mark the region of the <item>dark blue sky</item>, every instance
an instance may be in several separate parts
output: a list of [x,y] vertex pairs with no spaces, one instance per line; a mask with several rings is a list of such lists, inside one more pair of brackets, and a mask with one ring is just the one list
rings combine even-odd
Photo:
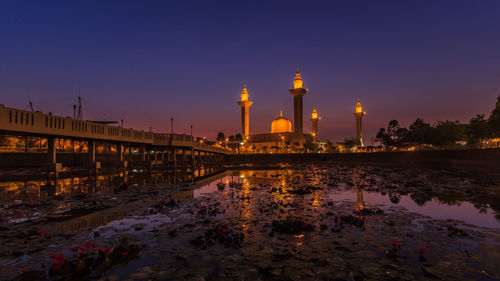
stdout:
[[300,67],[305,87],[311,91],[304,97],[305,130],[310,131],[309,117],[313,107],[317,107],[320,115],[320,138],[338,141],[354,135],[354,118],[352,114],[356,100],[360,98],[367,112],[364,122],[364,139],[370,143],[379,128],[395,118],[405,125],[420,116],[430,123],[446,119],[467,121],[477,113],[490,113],[500,91],[500,0],[444,1],[244,1],[37,1],[5,0],[0,2],[0,102],[8,106],[26,108],[30,97],[36,110],[70,116],[80,88],[84,103],[85,119],[125,119],[125,126],[144,130],[152,126],[154,131],[169,131],[170,116],[175,118],[175,132],[189,132],[189,124],[193,124],[195,134],[213,137],[220,131],[230,134],[239,132],[240,114],[237,104],[243,83],[247,83],[250,97],[254,104],[251,108],[251,134],[270,131],[270,122],[283,110],[286,117],[292,119],[293,99],[288,92],[296,69]]

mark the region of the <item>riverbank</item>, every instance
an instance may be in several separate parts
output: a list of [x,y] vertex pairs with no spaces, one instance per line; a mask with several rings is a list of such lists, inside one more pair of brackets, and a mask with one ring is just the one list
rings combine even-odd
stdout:
[[475,150],[451,150],[429,151],[399,152],[350,153],[332,153],[288,154],[250,154],[228,155],[225,157],[226,163],[237,165],[264,165],[286,163],[292,164],[303,163],[324,163],[347,164],[380,165],[406,167],[419,167],[445,169],[461,169],[466,170],[492,172],[499,171],[500,163],[500,149],[479,149]]

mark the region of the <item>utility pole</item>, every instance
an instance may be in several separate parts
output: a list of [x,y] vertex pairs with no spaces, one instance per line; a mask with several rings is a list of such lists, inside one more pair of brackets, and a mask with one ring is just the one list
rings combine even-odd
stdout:
[[[193,131],[193,127],[191,123],[190,128],[190,133],[192,142],[191,147],[191,162],[194,167],[194,142]],[[193,183],[194,181],[194,170],[193,172]]]

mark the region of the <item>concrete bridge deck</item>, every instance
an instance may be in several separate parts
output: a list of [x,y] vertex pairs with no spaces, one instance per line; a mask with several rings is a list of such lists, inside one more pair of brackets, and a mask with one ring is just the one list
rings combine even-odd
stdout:
[[[180,134],[153,133],[92,122],[76,120],[70,117],[64,117],[6,107],[0,104],[0,133],[24,136],[42,137],[48,139],[48,164],[57,164],[56,156],[55,139],[83,140],[88,142],[89,164],[94,167],[95,162],[96,142],[105,143],[114,143],[117,147],[119,163],[123,161],[122,152],[124,147],[139,147],[140,158],[144,161],[148,160],[146,156],[152,151],[154,155],[151,160],[158,161],[158,153],[160,153],[160,160],[168,160],[175,161],[179,150],[185,159],[188,150],[192,159],[197,155],[200,161],[213,158],[217,159],[233,152],[229,150],[201,143],[195,142],[193,136]],[[167,152],[174,155],[165,157],[161,155]]]

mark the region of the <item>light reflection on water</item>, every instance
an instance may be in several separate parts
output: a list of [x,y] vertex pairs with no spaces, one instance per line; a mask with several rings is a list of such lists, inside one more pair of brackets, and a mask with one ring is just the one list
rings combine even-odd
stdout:
[[[274,201],[288,202],[291,197],[288,191],[295,186],[304,184],[322,187],[324,189],[314,193],[312,205],[315,209],[322,203],[329,201],[339,202],[343,201],[352,202],[354,207],[359,206],[381,206],[385,209],[402,208],[406,211],[423,215],[442,220],[451,219],[478,226],[500,229],[500,217],[496,211],[485,202],[470,202],[467,197],[457,199],[455,194],[452,200],[446,200],[446,194],[431,195],[425,202],[419,199],[418,203],[412,198],[412,194],[385,193],[380,191],[366,190],[355,187],[359,180],[354,173],[354,186],[349,186],[342,182],[335,187],[327,187],[322,177],[324,171],[320,171],[311,176],[299,170],[284,169],[280,170],[254,170],[226,171],[222,173],[215,171],[199,171],[195,174],[204,177],[194,178],[185,177],[179,182],[192,182],[192,178],[196,184],[183,191],[172,195],[172,199],[185,199],[198,198],[210,193],[223,192],[228,192],[231,182],[241,184],[241,197],[252,196],[252,188],[256,187],[272,189],[277,188],[280,192],[269,193]],[[172,175],[165,173],[159,174],[103,175],[93,180],[88,177],[77,177],[58,180],[54,194],[58,193],[65,194],[80,193],[89,194],[98,190],[105,191],[108,187],[117,186],[122,183],[135,184],[173,182]],[[104,225],[116,220],[123,220],[127,213],[127,205],[120,205],[111,209],[95,212],[63,223],[53,232],[58,233],[63,229],[69,229],[76,231],[81,228],[89,227],[93,228]],[[15,199],[26,200],[32,200],[44,196],[46,181],[26,181],[22,182],[8,182],[0,183],[1,202],[9,202]],[[241,211],[244,216],[250,217],[252,211],[247,201],[242,200]]]
[[[496,211],[481,202],[475,206],[475,203],[467,201],[466,198],[459,200],[454,199],[453,203],[442,202],[438,198],[434,197],[427,201],[419,204],[411,198],[411,194],[406,195],[394,193],[389,194],[381,192],[371,191],[367,191],[361,188],[351,188],[341,183],[337,188],[329,190],[326,196],[330,201],[337,202],[345,201],[353,203],[353,207],[358,206],[380,206],[386,210],[390,210],[394,208],[402,208],[406,211],[430,217],[434,219],[445,220],[451,219],[478,226],[491,228],[500,229],[500,217]],[[264,186],[269,185],[269,190],[273,187],[282,188],[283,193],[273,193],[274,199],[286,203],[287,199],[289,195],[286,190],[290,188],[291,183],[299,183],[304,178],[300,171],[286,170],[267,170],[263,171],[249,170],[244,170],[232,174],[221,179],[203,186],[189,193],[191,197],[197,198],[209,193],[219,192],[218,182],[228,188],[230,182],[243,183],[243,191],[248,190],[248,195],[251,195],[250,187],[260,183]],[[312,205],[318,207],[320,196],[325,196],[325,194],[315,193]],[[318,177],[308,179],[308,184],[322,186]],[[440,198],[446,198],[446,194],[439,194]]]
[[167,170],[163,171],[143,172],[132,173],[132,172],[108,174],[93,176],[69,176],[57,178],[38,179],[34,180],[29,176],[25,176],[25,180],[7,181],[0,181],[0,204],[11,203],[18,199],[24,202],[36,201],[45,197],[57,195],[65,195],[84,194],[87,196],[93,196],[97,191],[101,194],[109,194],[113,193],[113,188],[118,187],[123,184],[130,185],[156,184],[165,183],[178,184],[176,183],[201,184],[211,180],[211,177],[220,173],[221,169],[207,168],[202,168],[196,169],[191,169],[176,171]]

